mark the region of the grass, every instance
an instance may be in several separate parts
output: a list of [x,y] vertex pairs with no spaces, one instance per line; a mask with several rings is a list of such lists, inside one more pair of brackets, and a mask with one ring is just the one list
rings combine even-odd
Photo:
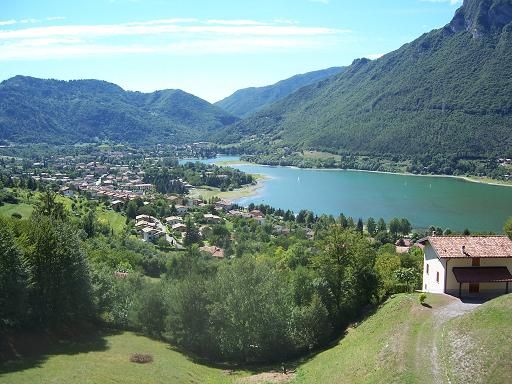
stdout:
[[[39,193],[34,193],[32,197],[28,201],[26,194],[20,194],[21,200],[24,201],[17,204],[5,204],[0,207],[0,216],[10,217],[13,213],[17,213],[21,214],[23,219],[26,219],[30,217],[34,209],[33,205],[38,199]],[[123,233],[125,227],[126,219],[123,215],[110,209],[107,209],[103,204],[99,204],[96,209],[97,218],[100,223],[107,224],[113,228],[114,232],[117,234]],[[57,195],[57,201],[63,203],[65,208],[70,212],[72,212],[72,206],[73,200],[69,198],[59,195]],[[83,198],[81,201],[85,201]]]
[[108,224],[113,229],[116,234],[121,234],[124,230],[126,221],[126,217],[117,212],[112,210],[108,210],[103,207],[97,207],[97,215],[98,221],[104,224]]
[[250,185],[239,188],[232,191],[228,191],[222,192],[219,188],[211,187],[207,187],[195,188],[190,191],[190,197],[194,198],[199,197],[208,200],[213,197],[217,197],[221,199],[232,200],[236,200],[256,194],[258,189],[261,188],[261,181],[265,179],[265,177],[261,175],[253,175],[258,182],[256,185]]
[[419,304],[418,295],[414,294],[400,294],[389,300],[375,313],[358,325],[350,328],[344,337],[333,347],[303,362],[297,370],[296,383],[414,383],[429,382],[428,375],[424,374],[430,369],[423,363],[418,355],[418,348],[425,333],[431,333],[430,323],[432,310],[445,304],[446,298],[440,295],[429,295],[427,302],[432,308],[423,307]]
[[[0,365],[0,383],[25,384],[38,383],[42,384],[77,383],[100,384],[117,383],[135,384],[146,383],[230,383],[247,374],[243,372],[231,375],[226,370],[199,364],[191,360],[182,354],[171,349],[168,344],[128,332],[116,335],[107,335],[91,344],[56,346],[45,354],[43,358],[26,359],[19,363]],[[153,362],[145,364],[137,364],[129,361],[133,353],[151,354]]]
[[444,336],[441,342],[442,361],[446,362],[444,368],[445,374],[451,383],[503,383],[510,382],[512,375],[512,293],[498,298],[484,304],[474,311],[458,318],[453,319],[446,323],[443,332]]
[[21,204],[6,204],[2,206],[0,206],[0,216],[10,217],[13,213],[17,213],[21,214],[23,219],[29,218],[31,215],[33,210],[33,206],[29,204],[23,203],[19,203]]

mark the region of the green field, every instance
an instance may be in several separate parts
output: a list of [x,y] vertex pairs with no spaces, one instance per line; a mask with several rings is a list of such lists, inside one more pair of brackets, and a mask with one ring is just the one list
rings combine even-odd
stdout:
[[[46,354],[25,360],[21,363],[15,364],[0,365],[0,383],[25,384],[94,383],[102,384],[113,383],[139,384],[147,383],[231,383],[242,374],[231,375],[228,370],[210,367],[196,363],[178,352],[171,349],[168,344],[153,340],[127,332],[122,334],[105,336],[88,343],[61,345],[49,350]],[[137,364],[129,361],[131,353],[150,353],[153,357],[153,362],[148,364]]]
[[14,213],[18,213],[22,215],[22,218],[26,219],[27,218],[31,215],[33,210],[33,206],[28,204],[22,203],[18,204],[6,204],[2,206],[0,206],[0,216],[6,216],[6,217],[10,216]]
[[[126,217],[117,212],[106,208],[102,203],[96,208],[97,220],[103,224],[107,224],[112,227],[115,233],[119,234],[123,232],[125,225]],[[22,202],[18,204],[5,204],[0,207],[0,216],[9,217],[14,213],[17,213],[21,214],[23,219],[26,219],[30,217],[33,211],[33,205]],[[58,196],[58,201],[62,202],[67,210],[71,212],[72,199],[61,196]],[[29,201],[33,203],[37,201],[38,194],[35,194]]]

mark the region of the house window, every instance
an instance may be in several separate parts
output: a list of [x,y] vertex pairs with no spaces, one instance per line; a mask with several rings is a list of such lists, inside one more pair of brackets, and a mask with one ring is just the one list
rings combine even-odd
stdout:
[[426,274],[429,274],[429,264],[427,264],[426,267]]
[[436,282],[439,283],[439,272],[436,272]]
[[472,266],[480,266],[480,258],[478,257],[476,258],[472,258]]

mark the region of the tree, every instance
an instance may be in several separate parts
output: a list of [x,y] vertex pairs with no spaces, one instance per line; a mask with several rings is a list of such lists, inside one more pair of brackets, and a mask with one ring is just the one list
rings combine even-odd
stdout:
[[172,283],[165,287],[165,298],[166,308],[168,315],[165,321],[165,326],[166,332],[174,343],[198,354],[211,356],[217,354],[218,350],[210,338],[210,331],[209,333],[210,321],[208,307],[211,304],[208,298],[204,278],[198,275],[192,275],[187,278],[182,280],[173,280]]
[[82,227],[88,238],[91,238],[95,236],[97,227],[95,211],[91,210],[89,210],[84,216],[82,219],[82,224],[81,222]]
[[382,218],[380,218],[377,223],[377,232],[387,232],[387,226],[385,220]]
[[190,218],[188,218],[186,224],[186,228],[185,235],[183,243],[186,246],[190,246],[195,243],[198,243],[200,240],[200,236],[198,231],[196,227],[192,222]]
[[364,227],[363,222],[361,218],[359,218],[357,222],[356,229],[356,231],[362,234],[363,232]]
[[347,228],[348,226],[348,222],[344,214],[342,212],[339,217],[340,226],[343,228]]
[[6,222],[0,219],[0,323],[13,325],[22,320],[24,315],[24,307],[26,287],[26,277],[24,273],[22,265],[21,254],[15,243],[12,233],[8,227]]
[[91,304],[89,272],[76,230],[69,222],[42,215],[36,214],[31,219],[30,227],[25,239],[25,248],[24,263],[27,269],[30,301],[34,312],[34,320],[41,325],[55,325],[66,321],[83,320],[91,315]]
[[35,213],[39,215],[47,216],[57,220],[63,220],[66,216],[64,205],[56,200],[57,195],[49,188],[44,192],[40,195],[39,200],[36,204],[35,209]]
[[405,286],[408,292],[413,292],[414,289],[419,279],[419,276],[415,268],[401,268],[395,271],[395,277],[399,282]]
[[333,226],[327,234],[322,246],[322,252],[313,258],[313,266],[317,271],[324,285],[320,292],[324,303],[328,309],[331,322],[334,327],[340,326],[355,316],[360,306],[367,304],[376,292],[377,278],[374,271],[375,253],[368,240],[356,231],[352,230],[344,230],[337,226]]
[[389,226],[389,230],[392,235],[396,237],[401,230],[401,223],[399,219],[398,218],[394,218],[390,221]]
[[401,220],[400,218],[400,233],[405,236],[409,235],[412,229],[412,225],[410,223],[406,218],[402,218]]
[[160,284],[146,283],[136,296],[132,306],[131,305],[129,318],[134,326],[140,329],[148,335],[160,338],[164,330],[165,320],[167,313],[164,303]]
[[126,209],[126,215],[128,219],[135,219],[137,215],[137,211],[138,207],[135,201],[132,200],[128,202]]
[[377,225],[374,218],[373,217],[369,217],[367,221],[367,230],[370,235],[374,237],[377,232]]
[[222,264],[216,276],[208,286],[208,296],[211,300],[210,311],[210,323],[209,328],[211,336],[219,347],[221,355],[225,359],[244,362],[286,359],[290,352],[292,344],[289,337],[289,320],[291,313],[291,307],[288,300],[286,279],[271,266],[267,263],[259,263],[252,258],[235,259],[232,265]]
[[291,315],[291,322],[292,332],[291,337],[296,348],[300,350],[310,350],[326,342],[332,334],[332,327],[329,321],[328,312],[319,295],[315,293],[312,298],[311,302],[307,305],[294,308]]
[[503,229],[506,235],[511,239],[512,239],[512,217],[510,217],[505,223]]

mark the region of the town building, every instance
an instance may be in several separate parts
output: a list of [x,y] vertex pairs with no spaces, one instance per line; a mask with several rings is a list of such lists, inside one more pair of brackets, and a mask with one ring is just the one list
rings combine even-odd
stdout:
[[431,236],[418,241],[424,248],[423,291],[434,293],[445,293],[459,297],[476,296],[491,297],[510,292],[512,283],[512,240],[505,236]]

